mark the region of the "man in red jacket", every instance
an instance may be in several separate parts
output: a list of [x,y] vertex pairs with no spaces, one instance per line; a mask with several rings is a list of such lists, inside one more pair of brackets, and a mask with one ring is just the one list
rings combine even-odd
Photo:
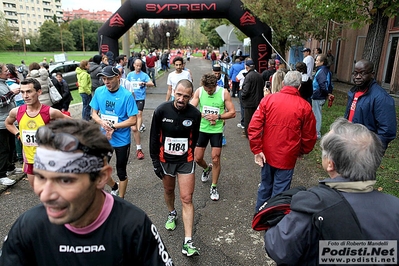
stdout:
[[269,95],[263,98],[253,116],[248,128],[248,136],[251,150],[255,156],[255,162],[262,167],[261,174],[261,183],[258,190],[258,195],[256,205],[256,211],[271,197],[283,191],[289,189],[297,157],[311,152],[316,142],[317,136],[315,128],[315,118],[313,114],[311,106],[301,97],[299,91],[301,83],[301,74],[297,71],[289,71],[284,78],[282,90],[278,93]]

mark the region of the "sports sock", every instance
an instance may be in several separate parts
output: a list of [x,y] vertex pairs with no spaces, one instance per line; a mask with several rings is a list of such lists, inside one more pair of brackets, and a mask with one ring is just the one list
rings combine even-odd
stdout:
[[174,210],[170,212],[170,214],[176,216],[177,214],[177,212],[174,208]]
[[185,244],[189,241],[193,239],[190,237],[185,237],[184,241],[184,245]]
[[141,150],[142,149],[141,144],[140,145],[136,145],[136,149],[139,150]]
[[116,181],[114,185],[112,188],[112,190],[117,190],[118,189],[118,185]]
[[217,184],[212,183],[212,185],[211,186],[216,188],[217,186]]

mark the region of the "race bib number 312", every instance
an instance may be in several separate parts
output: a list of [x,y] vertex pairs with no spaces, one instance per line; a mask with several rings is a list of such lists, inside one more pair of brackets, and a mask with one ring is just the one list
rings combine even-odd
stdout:
[[165,140],[164,145],[164,149],[165,153],[173,155],[181,155],[185,154],[188,150],[188,139],[186,138],[176,138],[166,137]]

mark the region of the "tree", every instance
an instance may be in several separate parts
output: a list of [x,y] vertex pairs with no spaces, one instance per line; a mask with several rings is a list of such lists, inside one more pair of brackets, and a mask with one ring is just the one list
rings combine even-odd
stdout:
[[218,34],[215,29],[219,26],[224,24],[224,23],[223,19],[208,19],[206,20],[202,20],[200,30],[201,28],[201,33],[205,35],[207,37],[209,45],[213,46],[214,47],[220,47],[224,45],[224,42]]
[[50,20],[46,20],[42,25],[39,30],[40,32],[40,42],[39,46],[41,51],[56,51],[60,50],[60,42],[59,29],[57,24]]
[[14,45],[15,41],[15,37],[13,33],[8,25],[8,23],[4,16],[4,12],[0,12],[0,50],[5,50],[10,47]]
[[[244,6],[250,10],[260,20],[273,29],[272,35],[273,45],[280,54],[283,56],[290,46],[301,44],[305,40],[311,37],[321,40],[325,34],[325,26],[327,23],[327,19],[322,17],[315,16],[307,9],[297,4],[298,0],[287,0],[283,1],[277,0],[243,0]],[[321,27],[318,25],[324,25]]]
[[101,26],[101,23],[96,22],[92,21],[88,21],[87,19],[82,19],[78,18],[80,19],[75,19],[69,22],[69,29],[73,36],[74,43],[74,47],[78,50],[83,50],[83,41],[84,39],[85,50],[91,50],[96,51],[98,48],[98,43],[97,34],[98,30]]
[[203,34],[201,32],[201,26],[202,20],[196,19],[188,19],[190,20],[186,20],[186,26],[180,26],[180,34],[178,38],[177,42],[183,46],[194,48],[197,47],[201,47],[201,44],[207,44],[208,42],[207,37]]
[[369,60],[374,63],[376,69],[378,69],[380,59],[382,52],[382,47],[388,23],[388,19],[396,15],[399,8],[399,1],[381,0],[376,0],[372,1],[360,0],[355,1],[349,0],[316,0],[299,0],[299,4],[311,12],[316,16],[334,20],[340,22],[349,22],[350,27],[357,28],[362,27],[367,24],[369,25],[366,41],[362,57]]
[[168,20],[158,25],[153,25],[151,28],[148,22],[146,22],[141,24],[141,31],[136,33],[137,39],[141,49],[144,47],[148,50],[152,48],[157,48],[164,49],[168,47],[168,41],[166,35],[167,31],[170,33],[169,42],[171,47],[176,38],[177,39],[180,33],[179,26],[177,22]]

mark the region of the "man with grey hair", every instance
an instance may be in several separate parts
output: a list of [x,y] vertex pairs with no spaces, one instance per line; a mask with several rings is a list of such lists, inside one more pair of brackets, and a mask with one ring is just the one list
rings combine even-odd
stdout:
[[255,163],[262,167],[261,174],[261,183],[258,190],[258,195],[256,205],[256,212],[269,199],[273,196],[290,188],[291,181],[296,161],[299,156],[309,153],[313,148],[316,142],[315,118],[313,114],[312,109],[308,102],[301,97],[299,91],[301,83],[301,74],[297,71],[289,71],[285,76],[283,83],[283,87],[279,93],[271,94],[263,98],[253,116],[248,128],[248,136],[251,150],[255,156]]
[[[330,178],[320,181],[321,185],[308,190],[299,192],[292,197],[291,206],[291,212],[284,217],[277,225],[269,229],[265,235],[265,248],[270,257],[275,260],[278,265],[316,265],[320,262],[319,253],[319,241],[324,230],[317,227],[319,222],[324,228],[329,228],[330,240],[343,240],[334,237],[344,232],[347,239],[361,240],[365,241],[370,240],[399,241],[399,199],[391,195],[381,193],[373,189],[376,182],[376,172],[381,162],[383,155],[383,145],[377,135],[362,125],[352,123],[343,118],[339,118],[331,125],[330,132],[323,136],[320,144],[322,151],[322,166]],[[333,211],[325,208],[331,201],[327,194],[317,194],[322,188],[334,192],[345,203],[341,209],[346,209],[351,212],[355,222],[349,217],[343,217],[342,210]],[[324,211],[323,219],[316,223],[313,218],[316,213],[319,218],[320,210]],[[347,235],[355,235],[351,232],[360,230],[360,238],[351,238]],[[394,248],[397,252],[397,243]]]

